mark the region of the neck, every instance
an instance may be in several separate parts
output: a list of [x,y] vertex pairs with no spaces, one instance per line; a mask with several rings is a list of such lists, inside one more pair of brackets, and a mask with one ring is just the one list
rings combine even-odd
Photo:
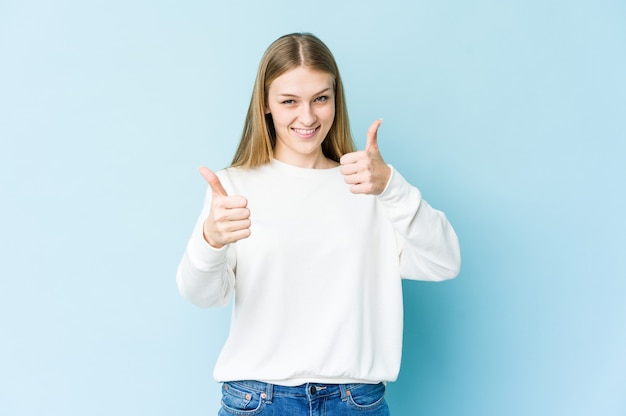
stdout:
[[300,168],[313,169],[328,169],[333,168],[339,165],[338,163],[332,160],[325,157],[321,151],[318,155],[311,155],[294,158],[295,157],[285,158],[280,154],[274,154],[274,159],[289,165],[295,166]]

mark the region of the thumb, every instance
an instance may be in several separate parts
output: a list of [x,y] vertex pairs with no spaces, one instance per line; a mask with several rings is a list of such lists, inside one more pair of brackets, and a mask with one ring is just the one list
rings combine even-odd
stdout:
[[199,172],[210,186],[214,195],[216,194],[222,196],[227,196],[227,193],[223,187],[218,177],[211,170],[203,166],[199,168]]
[[382,119],[378,119],[372,123],[368,129],[367,133],[366,144],[365,150],[370,151],[378,151],[377,132],[379,128],[382,123]]

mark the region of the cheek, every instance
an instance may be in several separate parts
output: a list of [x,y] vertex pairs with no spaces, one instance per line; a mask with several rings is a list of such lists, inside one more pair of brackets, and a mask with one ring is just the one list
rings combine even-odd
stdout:
[[328,121],[334,121],[335,113],[335,106],[329,106],[331,105],[328,106],[323,108],[319,114],[323,118]]
[[274,122],[275,126],[279,126],[281,125],[288,124],[289,118],[288,112],[275,110],[271,111],[271,116]]

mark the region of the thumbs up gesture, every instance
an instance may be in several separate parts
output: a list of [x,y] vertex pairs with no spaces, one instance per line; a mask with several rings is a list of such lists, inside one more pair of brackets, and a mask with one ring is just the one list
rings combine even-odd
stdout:
[[340,171],[345,177],[345,182],[350,185],[350,192],[357,194],[362,194],[379,195],[385,188],[389,180],[391,173],[391,169],[384,161],[379,150],[377,140],[377,132],[383,120],[378,118],[368,129],[365,150],[345,154],[341,157],[340,162],[341,166]]
[[228,196],[219,179],[212,171],[205,167],[201,167],[199,171],[211,188],[212,192],[212,197],[210,213],[203,225],[203,235],[205,240],[214,248],[220,248],[229,243],[233,243],[242,239],[247,238],[250,234],[250,212],[247,206],[247,199],[241,196]]

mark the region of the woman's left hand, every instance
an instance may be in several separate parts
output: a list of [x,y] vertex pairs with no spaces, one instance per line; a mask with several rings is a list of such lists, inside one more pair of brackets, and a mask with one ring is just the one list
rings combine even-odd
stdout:
[[381,156],[377,142],[377,132],[383,120],[378,118],[368,129],[365,150],[344,154],[340,160],[341,165],[340,172],[345,176],[345,182],[350,185],[350,192],[357,194],[362,194],[379,195],[385,188],[389,180],[391,173],[391,169],[385,162]]

